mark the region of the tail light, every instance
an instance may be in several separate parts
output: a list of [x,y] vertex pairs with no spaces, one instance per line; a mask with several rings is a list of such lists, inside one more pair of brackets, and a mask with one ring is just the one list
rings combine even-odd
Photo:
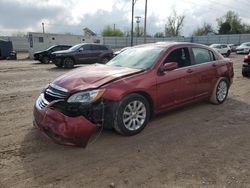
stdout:
[[250,62],[250,55],[246,55],[244,58],[244,62]]

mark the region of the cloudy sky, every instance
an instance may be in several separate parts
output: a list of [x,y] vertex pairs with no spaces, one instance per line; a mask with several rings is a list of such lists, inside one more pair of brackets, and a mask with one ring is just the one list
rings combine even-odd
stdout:
[[[45,32],[56,33],[66,33],[81,34],[83,33],[82,29],[88,27],[98,34],[100,34],[103,28],[107,26],[113,27],[113,25],[125,32],[130,30],[131,16],[131,8],[132,0],[36,0],[0,0],[0,35],[10,35],[16,32],[27,32],[31,31],[36,32],[42,32],[42,21],[45,25]],[[205,22],[213,25],[216,30],[216,18],[223,16],[228,10],[233,10],[239,15],[243,22],[250,24],[250,16],[249,12],[250,2],[249,0],[192,0],[148,0],[148,18],[147,23],[148,33],[152,34],[163,31],[168,17],[176,10],[178,14],[182,14],[185,15],[184,26],[181,33],[186,36],[191,35],[194,29]],[[135,16],[141,16],[141,26],[143,25],[144,15],[145,0],[137,0],[135,6]]]

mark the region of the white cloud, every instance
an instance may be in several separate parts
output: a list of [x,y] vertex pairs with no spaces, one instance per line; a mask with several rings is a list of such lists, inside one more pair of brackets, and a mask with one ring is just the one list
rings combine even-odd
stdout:
[[[89,27],[99,33],[107,25],[113,26],[116,23],[116,27],[124,31],[130,30],[131,14],[131,8],[132,0],[42,0],[38,1],[30,0],[0,0],[0,10],[1,14],[0,19],[0,35],[5,34],[11,34],[11,32],[16,30],[25,32],[32,31],[41,31],[41,23],[45,22],[46,30],[50,32],[58,32],[62,33],[69,32],[77,34],[82,34],[82,28]],[[183,30],[183,35],[190,35],[196,27],[203,24],[204,22],[209,23],[216,27],[216,18],[223,16],[228,10],[232,10],[239,14],[243,21],[250,25],[250,17],[248,13],[249,2],[245,0],[238,1],[230,0],[199,0],[171,0],[167,1],[157,0],[148,0],[148,33],[153,34],[159,31],[163,31],[168,17],[172,14],[173,10],[177,10],[177,13],[185,15],[185,18]],[[141,16],[141,26],[143,25],[144,15],[145,0],[137,0],[135,6],[135,16]]]

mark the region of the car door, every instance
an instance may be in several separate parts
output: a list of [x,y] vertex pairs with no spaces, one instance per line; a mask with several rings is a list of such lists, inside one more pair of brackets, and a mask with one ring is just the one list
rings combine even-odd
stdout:
[[157,79],[157,99],[158,105],[161,110],[173,107],[173,106],[182,104],[191,100],[194,98],[195,87],[196,81],[194,75],[194,70],[192,69],[190,57],[190,53],[188,48],[177,48],[170,52],[166,59],[165,59],[164,63],[174,62],[178,62],[178,68],[171,71],[167,71],[162,74],[158,74]]
[[76,59],[78,63],[91,63],[93,62],[92,53],[92,45],[90,44],[86,44],[82,46],[76,51],[75,58]]
[[102,53],[101,49],[99,45],[92,45],[92,61],[95,63],[99,61],[100,59],[100,57]]
[[213,88],[212,88],[216,79],[216,67],[218,66],[218,62],[216,61],[215,56],[212,51],[209,50],[205,48],[200,48],[194,47],[196,48],[191,48],[191,58],[193,62],[193,64],[192,68],[195,73],[196,80],[195,93],[195,98],[198,98],[208,96],[208,95]]

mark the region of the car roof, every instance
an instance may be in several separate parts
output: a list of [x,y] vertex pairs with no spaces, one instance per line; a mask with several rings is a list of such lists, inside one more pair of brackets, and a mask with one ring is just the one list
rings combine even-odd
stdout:
[[185,42],[181,42],[165,41],[167,42],[163,41],[165,42],[161,42],[151,43],[145,44],[134,46],[135,47],[160,47],[164,48],[177,47],[199,47],[208,48],[208,46],[201,44],[195,43]]

